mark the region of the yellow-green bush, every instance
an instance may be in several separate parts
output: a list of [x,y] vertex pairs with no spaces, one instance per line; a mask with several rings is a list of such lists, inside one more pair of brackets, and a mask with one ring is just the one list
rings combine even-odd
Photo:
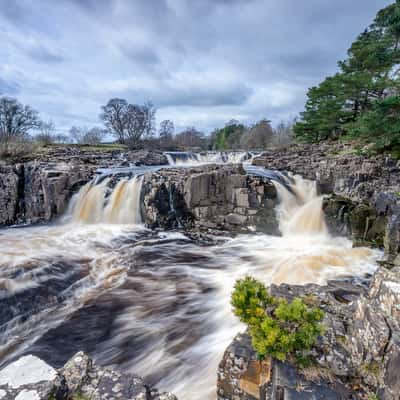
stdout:
[[253,347],[260,359],[270,356],[282,361],[292,358],[302,365],[308,362],[308,353],[315,344],[319,336],[323,334],[324,328],[321,322],[324,316],[323,311],[316,307],[310,307],[300,298],[296,298],[289,302],[285,299],[271,296],[265,286],[254,278],[247,277],[237,281],[231,299],[234,314],[244,323],[248,325]]

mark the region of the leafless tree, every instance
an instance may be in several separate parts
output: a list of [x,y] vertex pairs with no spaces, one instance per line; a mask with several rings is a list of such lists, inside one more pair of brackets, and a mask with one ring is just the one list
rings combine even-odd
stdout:
[[81,127],[73,126],[70,130],[70,136],[75,143],[80,144],[93,145],[101,143],[106,133],[105,130],[98,127],[94,127],[90,129],[86,127]]
[[185,148],[203,148],[205,145],[205,137],[204,133],[199,131],[194,127],[189,127],[175,136],[175,140],[177,145]]
[[288,121],[281,121],[274,130],[275,136],[276,145],[279,146],[285,146],[289,144],[293,141],[293,126],[295,122],[295,118],[294,120]]
[[141,139],[145,134],[147,129],[147,117],[145,109],[141,105],[129,104],[125,116],[126,136],[125,143],[131,148],[135,148],[139,147],[139,143]]
[[169,120],[163,120],[160,124],[159,132],[159,136],[160,146],[163,148],[168,148],[173,146],[173,137],[175,129],[173,121]]
[[126,137],[126,114],[128,106],[128,103],[125,99],[114,98],[110,100],[106,105],[101,107],[102,111],[100,118],[104,123],[106,127],[112,134],[116,136],[118,141],[121,143],[125,143]]
[[148,139],[154,136],[156,132],[155,120],[156,110],[156,109],[152,102],[149,101],[144,103],[142,107],[145,117],[145,130],[144,135],[146,139]]
[[100,144],[104,138],[106,134],[105,130],[98,127],[93,127],[85,132],[83,139],[84,143],[87,144],[95,145],[96,144]]
[[14,153],[12,147],[20,144],[25,141],[29,141],[29,134],[31,130],[36,129],[40,126],[40,120],[37,111],[33,110],[30,106],[24,105],[17,101],[16,99],[7,97],[0,97],[0,138],[1,152],[3,156],[7,156],[8,153]]
[[100,116],[106,127],[113,135],[117,137],[118,141],[127,145],[132,148],[136,148],[140,146],[140,142],[143,138],[148,140],[153,137],[155,130],[155,118],[156,110],[154,106],[151,102],[147,102],[143,105],[129,104],[126,100],[115,98],[109,101],[106,106],[102,106],[102,112]]
[[62,134],[56,134],[54,137],[54,142],[57,143],[63,144],[67,144],[72,142],[70,137],[68,135]]
[[39,133],[35,138],[36,140],[44,145],[52,144],[56,141],[55,134],[55,124],[50,120],[48,121],[42,121],[40,124],[39,129]]

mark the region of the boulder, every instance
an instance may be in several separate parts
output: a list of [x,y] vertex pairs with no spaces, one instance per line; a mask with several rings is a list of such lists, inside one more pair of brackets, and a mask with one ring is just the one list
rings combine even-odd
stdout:
[[105,399],[112,400],[122,399],[127,400],[177,400],[173,394],[166,392],[161,393],[155,388],[150,387],[138,376],[127,373],[122,373],[112,370],[99,367],[95,365],[89,356],[80,351],[68,361],[63,368],[57,371],[40,359],[31,355],[25,356],[10,364],[0,371],[0,400],[64,400],[78,398],[96,400],[101,400]]
[[146,224],[152,228],[170,229],[180,227],[187,229],[217,229],[246,232],[254,227],[269,234],[278,233],[278,226],[274,209],[277,199],[275,188],[271,182],[266,178],[247,176],[240,165],[205,165],[197,167],[182,169],[171,168],[145,174],[142,189],[143,206],[142,211]]
[[[315,365],[311,368],[300,369],[288,362],[271,361],[269,370],[265,371],[261,368],[255,369],[253,364],[258,362],[247,333],[237,335],[226,351],[219,366],[217,391],[219,400],[288,399],[365,399],[377,393],[380,400],[398,400],[400,391],[400,381],[399,377],[400,361],[400,268],[387,269],[381,266],[375,273],[368,290],[362,285],[354,281],[331,281],[324,287],[310,284],[302,286],[292,285],[271,286],[270,290],[273,295],[292,299],[301,295],[310,305],[318,306],[325,312],[324,323],[326,330],[315,347],[312,354]],[[252,376],[250,384],[242,383]],[[259,372],[255,375],[251,372],[255,370]]]

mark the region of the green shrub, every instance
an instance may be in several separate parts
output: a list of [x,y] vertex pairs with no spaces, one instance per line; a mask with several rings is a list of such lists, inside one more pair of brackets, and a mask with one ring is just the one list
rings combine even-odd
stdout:
[[288,358],[294,359],[300,364],[305,365],[308,361],[307,353],[311,350],[320,335],[325,331],[321,322],[324,316],[323,311],[315,307],[310,307],[300,298],[295,298],[291,303],[284,299],[271,296],[265,286],[260,282],[251,277],[247,277],[237,281],[231,299],[234,314],[244,323],[248,325],[253,347],[260,359],[270,356],[282,361]]

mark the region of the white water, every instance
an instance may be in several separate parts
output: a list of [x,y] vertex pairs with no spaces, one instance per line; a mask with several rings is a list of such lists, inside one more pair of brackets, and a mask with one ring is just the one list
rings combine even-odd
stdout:
[[213,163],[218,164],[235,163],[250,162],[254,155],[249,152],[204,152],[200,153],[184,152],[165,152],[169,165],[178,166],[191,166],[209,164]]
[[[78,223],[98,223],[121,224],[137,224],[141,223],[140,208],[140,195],[143,176],[136,176],[130,179],[125,178],[120,180],[110,194],[110,190],[108,186],[110,179],[106,178],[99,185],[94,182],[90,182],[85,185],[72,200],[69,213],[72,217],[72,221]],[[109,193],[109,199],[106,198]]]
[[[327,231],[323,218],[321,205],[322,199],[318,197],[315,184],[296,176],[291,178],[291,192],[276,182],[280,203],[277,209],[282,237],[257,234],[227,238],[212,246],[200,246],[188,240],[180,233],[153,233],[140,226],[140,192],[141,178],[122,179],[110,190],[110,178],[97,185],[91,183],[82,188],[71,204],[67,224],[6,230],[0,231],[0,307],[11,307],[7,302],[16,294],[20,308],[24,303],[28,310],[1,324],[0,352],[5,362],[12,357],[32,349],[50,361],[61,364],[78,349],[89,351],[100,364],[118,367],[144,376],[161,389],[172,391],[180,398],[194,400],[214,399],[217,367],[223,353],[235,334],[243,328],[231,312],[229,302],[234,280],[249,274],[267,283],[326,283],[329,279],[347,276],[363,276],[374,271],[379,252],[364,248],[352,248],[351,242],[344,238],[332,238]],[[35,293],[35,305],[29,305],[29,298],[23,295],[31,291]],[[46,292],[54,287],[50,297]]]

